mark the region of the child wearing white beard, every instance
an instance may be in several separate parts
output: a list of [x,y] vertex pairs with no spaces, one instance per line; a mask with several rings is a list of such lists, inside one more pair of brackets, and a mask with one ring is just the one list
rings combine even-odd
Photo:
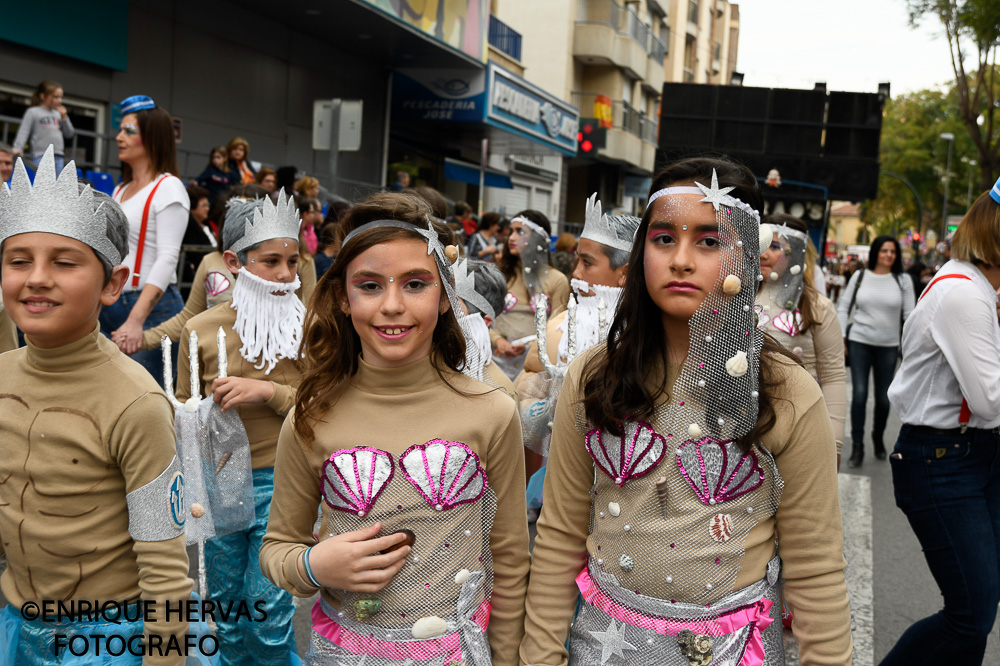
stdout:
[[[198,345],[201,395],[211,394],[224,411],[236,409],[244,425],[250,444],[256,520],[249,530],[214,538],[206,543],[208,597],[222,601],[246,601],[252,608],[263,603],[267,618],[220,620],[218,627],[222,664],[273,663],[298,657],[291,621],[295,611],[291,595],[269,582],[260,572],[259,553],[269,514],[277,440],[284,418],[293,405],[301,377],[298,359],[305,308],[294,292],[300,285],[297,262],[300,218],[292,200],[280,193],[276,204],[267,199],[255,201],[232,200],[227,210],[222,242],[226,267],[237,277],[231,299],[189,319],[182,333],[179,359],[189,359],[188,342],[192,331],[197,331],[199,340],[213,343]],[[228,377],[218,378],[218,349],[214,342],[220,326],[227,334]],[[182,360],[177,372],[177,398],[183,403],[190,395],[190,366]]]

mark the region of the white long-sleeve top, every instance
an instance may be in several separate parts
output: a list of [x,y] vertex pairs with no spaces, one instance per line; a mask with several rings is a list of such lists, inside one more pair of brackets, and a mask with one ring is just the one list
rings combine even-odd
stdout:
[[[863,281],[859,270],[852,277],[838,303],[838,314],[842,331],[847,331],[848,323],[853,323],[847,336],[849,340],[879,347],[895,347],[899,345],[900,335],[900,307],[904,321],[914,308],[915,299],[912,282],[908,276],[889,273],[880,275],[865,269]],[[853,312],[848,312],[856,291],[857,295]],[[859,279],[862,285],[858,289]]]
[[[139,291],[148,283],[162,290],[177,281],[176,272],[180,246],[187,226],[190,206],[189,198],[182,182],[176,176],[168,175],[156,191],[150,210],[140,273]],[[122,194],[128,192],[129,185],[117,187],[114,197],[129,220],[129,253],[124,262],[130,269],[130,276],[126,284],[126,290],[132,289],[132,276],[136,270],[135,263],[144,208],[154,185],[160,180],[162,173],[145,187],[133,194],[125,202],[121,202]]]
[[965,275],[972,279],[952,278],[942,279],[926,291],[904,327],[902,364],[889,388],[888,397],[903,423],[945,429],[958,428],[961,403],[964,396],[972,413],[969,427],[990,428],[1000,426],[1000,326],[997,314],[997,294],[979,269],[967,262],[951,260],[940,269],[935,277],[951,274]]

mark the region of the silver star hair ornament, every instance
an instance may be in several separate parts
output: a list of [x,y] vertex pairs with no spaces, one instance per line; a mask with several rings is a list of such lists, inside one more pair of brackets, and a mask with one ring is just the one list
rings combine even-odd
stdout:
[[301,221],[298,211],[295,207],[294,199],[290,196],[285,197],[283,188],[279,193],[276,203],[272,203],[269,198],[264,198],[262,207],[255,207],[252,218],[248,217],[245,221],[244,236],[228,249],[236,253],[268,240],[279,238],[289,238],[298,241]]
[[625,640],[625,624],[619,627],[614,618],[611,618],[608,629],[604,632],[594,631],[588,631],[602,646],[601,663],[602,666],[613,656],[624,658],[624,650],[630,650],[634,651],[638,649]]
[[699,201],[704,202],[712,203],[715,211],[718,211],[720,205],[732,206],[734,199],[727,194],[736,187],[719,188],[717,174],[715,169],[713,169],[711,187],[709,188],[698,182],[694,184],[707,196]]
[[632,247],[632,239],[620,239],[611,224],[611,217],[602,213],[602,204],[597,198],[597,193],[593,193],[586,203],[585,223],[581,238],[590,240],[610,247],[628,252]]
[[113,266],[121,265],[123,257],[107,237],[104,215],[94,208],[94,193],[89,185],[80,191],[77,180],[75,163],[71,160],[60,174],[56,174],[53,146],[49,146],[40,160],[33,185],[22,160],[18,158],[10,184],[4,184],[0,190],[0,243],[15,235],[34,232],[50,233],[74,239],[87,245],[103,257]]

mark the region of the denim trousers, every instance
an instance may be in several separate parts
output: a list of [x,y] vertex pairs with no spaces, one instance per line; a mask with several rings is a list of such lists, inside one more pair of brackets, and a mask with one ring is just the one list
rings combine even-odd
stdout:
[[1000,435],[981,431],[970,431],[963,435],[932,434],[904,424],[890,459],[896,504],[905,514],[920,543],[930,570],[943,596],[944,609],[917,622],[907,629],[881,664],[887,666],[925,664],[952,664],[968,666],[982,663],[989,633],[993,629],[1000,597]]
[[860,444],[864,441],[864,431],[870,374],[874,375],[875,404],[874,408],[873,439],[881,441],[886,425],[890,408],[888,392],[896,367],[898,352],[898,347],[881,347],[853,341],[849,341],[849,364],[851,369],[852,387],[851,422],[851,434],[853,443]]
[[[127,287],[116,303],[102,308],[99,318],[102,333],[110,338],[112,332],[124,324],[141,294],[140,290],[132,291]],[[143,329],[147,330],[156,326],[171,318],[183,309],[184,303],[176,285],[172,284],[168,286],[144,322]],[[163,374],[162,353],[160,349],[138,351],[130,357],[146,368],[161,387],[163,387]],[[172,367],[176,369],[179,344],[173,344],[172,349]]]

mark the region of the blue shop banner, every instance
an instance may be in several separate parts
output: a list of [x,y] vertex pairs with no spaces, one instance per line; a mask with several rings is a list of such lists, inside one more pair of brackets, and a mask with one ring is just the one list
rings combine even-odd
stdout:
[[576,108],[526,81],[520,77],[490,62],[487,69],[487,81],[489,96],[486,117],[487,123],[516,133],[520,133],[572,156],[577,153],[577,135],[579,131],[579,113]]
[[392,109],[392,119],[413,122],[469,122],[480,123],[484,121],[487,98],[486,91],[486,74],[484,70],[396,70],[393,74]]

